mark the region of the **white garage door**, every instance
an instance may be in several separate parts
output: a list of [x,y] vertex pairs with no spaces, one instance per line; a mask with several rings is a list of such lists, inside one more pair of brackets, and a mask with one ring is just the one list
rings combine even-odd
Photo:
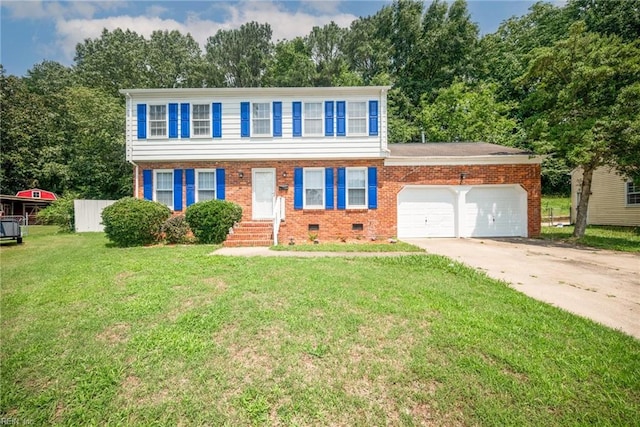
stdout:
[[454,192],[447,188],[406,187],[398,194],[398,238],[444,237],[455,237],[455,203],[456,197]]
[[488,186],[484,187],[474,187],[466,194],[463,212],[464,218],[464,225],[461,229],[461,235],[471,237],[502,237],[527,236],[527,230],[526,193],[519,187]]
[[518,185],[488,185],[486,186],[411,186],[403,188],[398,195],[398,238],[443,237],[504,237],[527,236],[527,192]]

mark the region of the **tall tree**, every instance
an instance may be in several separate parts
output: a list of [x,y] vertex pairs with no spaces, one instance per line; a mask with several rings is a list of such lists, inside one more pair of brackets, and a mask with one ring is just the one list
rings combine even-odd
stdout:
[[213,74],[222,76],[222,83],[229,87],[261,87],[263,77],[266,72],[273,46],[271,41],[272,31],[269,24],[259,24],[255,22],[250,22],[237,29],[229,30],[220,30],[207,40],[205,59],[209,67],[208,72]]
[[588,207],[593,173],[597,167],[608,165],[619,167],[629,174],[637,170],[640,163],[640,139],[633,135],[638,129],[638,110],[632,106],[640,106],[640,42],[625,43],[618,36],[605,36],[587,32],[585,22],[579,21],[571,26],[569,38],[557,42],[550,48],[535,49],[528,69],[521,80],[525,90],[530,94],[525,102],[526,123],[539,148],[544,152],[553,153],[566,160],[571,167],[578,167],[582,169],[581,195],[577,208],[574,237],[582,237],[585,233]]
[[162,31],[158,30],[153,32],[146,44],[146,52],[143,59],[146,64],[146,79],[150,87],[159,88],[190,87],[202,87],[204,78],[202,74],[202,53],[198,44],[190,34],[183,35],[178,31]]
[[71,148],[71,155],[68,161],[70,180],[70,186],[83,197],[99,199],[117,199],[132,193],[132,168],[125,160],[125,128],[124,123],[125,109],[119,98],[114,97],[101,90],[82,87],[74,87],[66,90],[64,94],[64,108],[66,125],[67,143]]
[[147,77],[147,64],[145,60],[146,44],[144,37],[130,30],[118,29],[111,31],[104,29],[100,37],[95,39],[87,39],[77,45],[75,59],[79,82],[86,87],[100,88],[115,96],[118,96],[118,90],[124,88],[148,88],[150,84]]
[[617,35],[627,42],[631,42],[640,38],[640,2],[631,0],[570,0],[565,8],[568,15],[574,21],[581,20],[585,21],[588,31],[593,32],[597,32],[608,35]]
[[316,70],[310,56],[310,51],[303,38],[297,37],[290,41],[286,40],[279,41],[276,45],[274,51],[274,55],[267,68],[264,78],[264,82],[265,86],[278,87],[302,87],[313,86]]
[[311,58],[316,67],[316,78],[313,86],[332,86],[335,78],[341,74],[345,60],[343,50],[344,37],[346,33],[345,29],[339,27],[334,21],[322,27],[314,26],[307,38],[307,42],[310,49]]
[[496,88],[495,84],[482,83],[473,88],[459,81],[446,88],[440,90],[435,100],[431,101],[426,94],[423,100],[418,123],[424,131],[428,141],[435,142],[470,141],[480,141],[513,146],[517,145],[522,137],[522,133],[516,120],[508,116],[516,104],[497,101],[495,93]]

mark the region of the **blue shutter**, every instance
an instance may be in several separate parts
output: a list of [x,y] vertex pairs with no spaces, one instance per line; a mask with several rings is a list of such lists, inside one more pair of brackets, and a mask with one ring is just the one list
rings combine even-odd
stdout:
[[368,209],[377,209],[377,167],[368,167]]
[[173,211],[182,211],[182,169],[174,169],[174,196]]
[[241,137],[250,137],[250,102],[241,102]]
[[282,137],[282,102],[278,101],[273,103],[273,137]]
[[190,104],[186,103],[183,103],[180,105],[181,109],[181,113],[180,117],[181,121],[181,138],[190,138]]
[[378,136],[378,101],[374,100],[369,100],[369,136]]
[[178,103],[169,103],[169,138],[178,138]]
[[303,168],[294,168],[294,209],[298,210],[303,209]]
[[346,136],[346,128],[345,124],[346,118],[345,120],[346,114],[345,101],[336,101],[337,129],[337,136]]
[[334,209],[334,174],[332,168],[325,168],[325,209]]
[[195,203],[195,173],[194,169],[185,169],[186,189],[186,203],[187,207]]
[[137,104],[137,139],[146,139],[146,116],[147,104]]
[[346,170],[343,166],[343,168],[338,168],[338,186],[337,205],[337,209],[342,210],[346,209]]
[[216,170],[216,199],[223,200],[225,200],[225,169],[223,168],[219,168],[217,169]]
[[334,136],[334,101],[325,101],[325,136]]
[[153,171],[151,170],[143,170],[143,179],[144,199],[149,200],[153,200]]
[[222,138],[222,110],[221,103],[212,103],[212,136],[215,138]]
[[293,137],[300,137],[302,134],[302,128],[301,124],[302,124],[301,118],[302,108],[301,102],[292,102],[293,124]]

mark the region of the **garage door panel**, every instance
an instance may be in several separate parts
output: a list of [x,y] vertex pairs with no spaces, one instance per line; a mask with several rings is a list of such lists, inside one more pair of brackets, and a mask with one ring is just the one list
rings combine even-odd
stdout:
[[404,188],[398,196],[398,237],[403,238],[436,237],[455,237],[455,195],[450,190],[443,188],[421,188]]
[[526,218],[526,211],[523,211],[521,194],[514,187],[501,187],[497,188],[483,187],[472,188],[467,194],[463,211],[464,221],[463,235],[471,237],[499,237],[526,236]]

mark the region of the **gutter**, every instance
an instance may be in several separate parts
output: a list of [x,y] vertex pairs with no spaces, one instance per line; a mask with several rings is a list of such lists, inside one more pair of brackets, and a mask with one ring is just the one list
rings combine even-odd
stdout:
[[132,161],[129,151],[132,140],[132,128],[131,124],[132,106],[132,98],[128,91],[125,93],[126,101],[126,121],[127,119],[126,128],[126,155],[128,163],[132,164],[135,168],[134,175],[134,197],[139,199],[139,167],[136,163]]

